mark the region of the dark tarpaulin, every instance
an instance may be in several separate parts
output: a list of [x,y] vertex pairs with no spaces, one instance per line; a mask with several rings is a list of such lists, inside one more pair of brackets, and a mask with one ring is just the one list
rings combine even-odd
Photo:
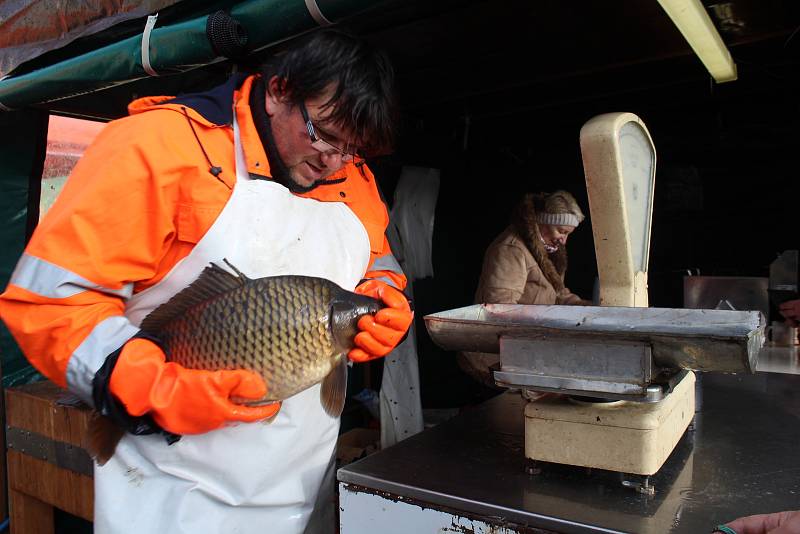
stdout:
[[[48,126],[48,115],[46,111],[26,110],[0,114],[0,159],[3,163],[3,171],[0,175],[0,218],[4,228],[0,235],[0,287],[5,288],[27,240],[38,219],[39,188],[45,155]],[[1,321],[0,323],[0,354],[2,358],[3,385],[7,386],[27,381],[34,373]]]
[[[148,78],[155,74],[162,76],[187,72],[224,61],[224,57],[209,40],[207,32],[208,14],[204,11],[184,13],[182,18],[154,27],[148,35],[147,45],[143,47],[143,34],[139,32],[75,56],[49,63],[29,72],[14,74],[0,81],[0,110],[17,109],[87,94]],[[242,0],[238,2],[224,3],[232,18],[237,20],[247,37],[246,50],[252,54],[316,28],[375,8],[387,0],[316,0],[310,12],[308,0]],[[144,65],[143,49],[147,51],[150,69]]]
[[176,3],[180,0],[106,0],[98,1],[76,0],[64,1],[42,0],[0,0],[0,76],[5,76],[26,61],[68,44],[78,38],[100,32],[120,22],[149,15]]

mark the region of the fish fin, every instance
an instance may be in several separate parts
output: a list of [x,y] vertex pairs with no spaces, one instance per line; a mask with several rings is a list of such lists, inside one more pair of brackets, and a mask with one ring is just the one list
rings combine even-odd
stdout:
[[233,274],[214,263],[204,268],[199,277],[187,287],[175,295],[168,301],[157,308],[144,318],[141,324],[141,329],[148,332],[157,332],[167,323],[174,318],[182,315],[189,309],[198,304],[216,296],[240,288],[252,280],[247,277],[230,264],[227,260],[223,260],[237,273]]
[[272,423],[277,416],[280,411],[280,408],[274,412],[274,414],[269,417],[265,418],[262,422],[265,424],[269,424]]
[[332,417],[339,417],[343,410],[345,402],[346,387],[347,381],[347,370],[346,359],[343,355],[339,355],[333,358],[333,368],[325,378],[322,383],[320,394],[322,406],[326,413]]
[[125,431],[117,425],[110,419],[101,415],[97,412],[93,411],[88,424],[88,432],[86,437],[84,447],[100,466],[104,465],[113,455],[117,445],[124,435]]
[[[231,263],[226,259],[228,258],[223,258],[223,262],[230,267],[242,282],[240,285],[243,285],[252,280],[240,271]],[[211,265],[217,267],[212,261]]]

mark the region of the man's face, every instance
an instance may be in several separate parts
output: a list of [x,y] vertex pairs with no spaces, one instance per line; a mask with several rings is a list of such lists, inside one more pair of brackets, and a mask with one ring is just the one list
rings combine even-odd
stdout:
[[[277,151],[289,171],[290,178],[301,187],[310,187],[316,182],[325,180],[344,165],[341,154],[334,151],[323,153],[314,148],[300,110],[298,106],[293,106],[288,96],[281,91],[280,80],[274,76],[268,83],[265,107],[270,118],[273,136]],[[344,147],[348,145],[353,136],[339,127],[325,120],[331,115],[332,108],[321,108],[332,96],[334,90],[332,86],[318,97],[305,101],[306,110],[318,136],[335,146]]]
[[548,246],[557,248],[565,245],[570,234],[575,230],[575,226],[565,225],[557,225],[539,224],[540,233],[544,241]]

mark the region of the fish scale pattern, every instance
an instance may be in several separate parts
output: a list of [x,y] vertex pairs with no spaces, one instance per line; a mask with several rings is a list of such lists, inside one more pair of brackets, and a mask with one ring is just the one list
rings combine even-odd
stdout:
[[277,277],[254,280],[232,291],[228,291],[193,308],[168,323],[159,334],[169,350],[169,359],[189,368],[217,370],[245,368],[262,374],[268,387],[268,396],[261,400],[283,400],[322,380],[332,369],[333,359],[338,353],[331,330],[330,305],[334,291],[340,289],[328,280],[306,277]]

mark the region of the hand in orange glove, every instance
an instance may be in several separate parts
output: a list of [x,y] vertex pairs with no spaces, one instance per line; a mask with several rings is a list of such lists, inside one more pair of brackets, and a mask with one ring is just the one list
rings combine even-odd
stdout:
[[355,288],[356,293],[366,295],[381,300],[387,307],[380,310],[373,315],[365,315],[358,320],[359,331],[354,340],[356,347],[349,352],[348,357],[353,361],[359,363],[385,356],[402,341],[413,319],[413,313],[410,308],[409,302],[403,293],[385,282],[378,280],[368,280]]
[[203,433],[222,427],[227,421],[253,422],[271,417],[280,409],[280,403],[254,407],[245,406],[231,402],[231,397],[258,400],[266,395],[267,389],[263,379],[254,372],[243,370],[229,370],[211,371],[188,369],[172,362],[166,362],[163,352],[157,345],[148,339],[134,338],[124,346],[111,374],[108,386],[109,390],[124,406],[129,415],[136,417],[149,414],[156,423],[169,432],[176,434],[196,434]]

